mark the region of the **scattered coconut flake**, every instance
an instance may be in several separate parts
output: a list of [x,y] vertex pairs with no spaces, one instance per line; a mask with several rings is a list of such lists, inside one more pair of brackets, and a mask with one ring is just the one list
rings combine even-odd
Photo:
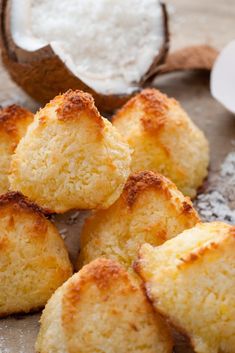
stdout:
[[0,326],[0,353],[21,353],[32,352],[34,351],[33,347],[38,331],[39,326],[38,321],[40,314],[32,315],[26,315],[11,317],[5,319],[1,319]]
[[230,152],[222,164],[220,173],[216,182],[212,189],[207,192],[207,193],[199,195],[196,201],[195,200],[195,205],[203,221],[223,221],[231,224],[235,224],[235,152]]
[[4,336],[4,331],[3,333],[1,332],[5,330],[2,329],[4,328],[0,327],[0,352],[3,353],[11,353],[10,350],[9,351],[7,347],[6,349],[6,344]]
[[230,177],[235,178],[234,171],[235,173],[235,152],[231,152],[226,158],[222,165],[221,170],[221,176],[226,177],[226,176]]
[[61,234],[62,239],[66,239],[66,238],[68,234],[68,229],[64,228],[60,230],[59,229],[60,236]]
[[235,152],[231,152],[227,157],[222,165],[221,170],[221,187],[224,197],[228,200],[231,205],[232,203],[232,207],[235,208]]
[[81,212],[77,211],[71,215],[66,221],[66,224],[71,225],[73,225],[77,223],[78,222],[78,218],[80,213]]
[[211,92],[214,98],[224,105],[230,112],[235,113],[235,40],[227,45],[222,51],[218,57],[213,67],[211,74],[211,80],[210,84]]
[[228,205],[225,198],[224,197],[220,192],[216,191],[212,191],[207,194],[205,194],[199,195],[196,205],[198,211],[201,217],[204,221],[223,221],[228,223],[235,224],[235,211],[231,210]]

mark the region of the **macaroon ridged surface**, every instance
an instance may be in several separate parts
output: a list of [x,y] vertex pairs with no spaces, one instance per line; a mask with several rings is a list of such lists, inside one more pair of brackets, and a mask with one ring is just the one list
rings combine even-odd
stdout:
[[53,295],[46,306],[41,318],[41,326],[36,345],[36,353],[75,353],[79,352],[88,353],[118,353],[122,352],[137,353],[170,353],[172,349],[172,343],[167,327],[154,312],[143,291],[140,287],[133,284],[131,278],[119,264],[111,260],[103,259],[98,259],[86,266],[79,272],[74,275],[60,288]]
[[139,259],[135,266],[137,271],[145,282],[146,292],[156,309],[170,321],[179,330],[189,337],[195,352],[200,353],[234,353],[235,347],[235,227],[219,222],[200,224],[170,240],[157,249],[148,244],[143,245],[140,250]]
[[192,227],[200,221],[196,211],[195,211],[189,198],[183,196],[182,194],[172,182],[160,174],[146,171],[133,174],[130,176],[120,197],[109,209],[95,212],[86,221],[82,230],[80,241],[81,250],[78,259],[78,269],[98,257],[105,257],[110,258],[119,262],[127,269],[131,267],[132,263],[136,260],[139,247],[146,242],[156,246],[161,244],[180,233],[184,230]]
[[33,114],[25,109],[16,105],[12,105],[7,107],[0,109],[0,194],[6,193],[9,188],[9,184],[8,175],[9,177],[11,159],[16,147],[21,139],[24,135],[26,131],[28,126],[33,120]]
[[42,308],[55,290],[72,275],[72,267],[64,243],[55,227],[43,214],[41,210],[34,204],[30,202],[18,193],[10,193],[0,196],[0,317],[15,313],[25,313]]
[[26,135],[21,141],[17,148],[12,160],[10,181],[11,189],[19,191],[51,212],[62,213],[74,208],[81,209],[106,208],[118,198],[129,174],[130,158],[129,148],[117,131],[107,119],[102,118],[95,106],[92,96],[81,91],[70,91],[55,98],[36,114],[35,119],[28,130]]
[[207,174],[207,169],[209,160],[208,143],[203,133],[191,120],[187,114],[176,100],[168,97],[156,89],[145,89],[124,105],[113,118],[113,124],[123,136],[133,150],[131,169],[132,173],[142,170],[149,170],[161,173],[172,180],[184,194],[191,197],[195,197],[198,187],[200,187]]

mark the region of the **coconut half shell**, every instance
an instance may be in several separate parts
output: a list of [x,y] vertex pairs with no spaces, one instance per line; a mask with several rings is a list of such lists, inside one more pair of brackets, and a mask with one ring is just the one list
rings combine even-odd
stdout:
[[[88,92],[92,94],[98,107],[102,111],[111,112],[125,103],[130,98],[130,94],[114,95],[107,95],[97,92],[87,85],[70,71],[68,67],[63,62],[58,55],[56,55],[51,46],[47,45],[35,51],[28,51],[21,48],[14,42],[11,30],[11,0],[2,0],[0,3],[0,39],[2,50],[2,56],[3,62],[14,81],[18,84],[33,98],[43,104],[47,102],[59,93],[64,92],[69,89],[80,89]],[[158,54],[149,68],[146,68],[146,73],[140,81],[136,91],[142,87],[147,80],[151,80],[154,76],[157,67],[164,63],[169,47],[169,41],[168,18],[165,4],[161,4],[164,22],[164,43]]]

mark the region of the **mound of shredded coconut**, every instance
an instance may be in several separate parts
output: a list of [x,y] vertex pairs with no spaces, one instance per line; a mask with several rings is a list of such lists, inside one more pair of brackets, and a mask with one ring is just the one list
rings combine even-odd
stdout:
[[199,195],[196,201],[195,200],[195,205],[203,221],[223,221],[231,224],[235,224],[235,152],[230,152],[222,164],[220,173],[216,182],[212,189],[207,192],[207,193]]

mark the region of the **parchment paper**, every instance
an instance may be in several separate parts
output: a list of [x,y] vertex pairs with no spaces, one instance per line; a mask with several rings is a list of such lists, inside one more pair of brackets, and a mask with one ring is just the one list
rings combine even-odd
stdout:
[[[235,118],[211,98],[209,91],[209,76],[204,74],[186,73],[177,73],[156,80],[156,86],[163,91],[179,100],[193,119],[205,132],[210,142],[211,150],[211,160],[209,182],[218,171],[224,158],[230,151],[235,150]],[[223,0],[219,1],[209,0],[174,0],[168,1],[171,18],[171,37],[172,49],[177,49],[184,46],[194,44],[211,44],[220,49],[231,40],[235,38],[235,9],[234,0]],[[0,353],[33,353],[35,340],[38,330],[38,320],[41,314],[12,317],[0,320]],[[55,221],[65,239],[73,261],[78,251],[79,243],[79,233],[83,219],[88,214],[75,212],[62,216],[55,217]],[[30,99],[10,81],[0,64],[0,104],[12,103],[16,101],[34,110],[38,108],[37,104]],[[178,346],[177,352],[183,352],[186,348]]]

